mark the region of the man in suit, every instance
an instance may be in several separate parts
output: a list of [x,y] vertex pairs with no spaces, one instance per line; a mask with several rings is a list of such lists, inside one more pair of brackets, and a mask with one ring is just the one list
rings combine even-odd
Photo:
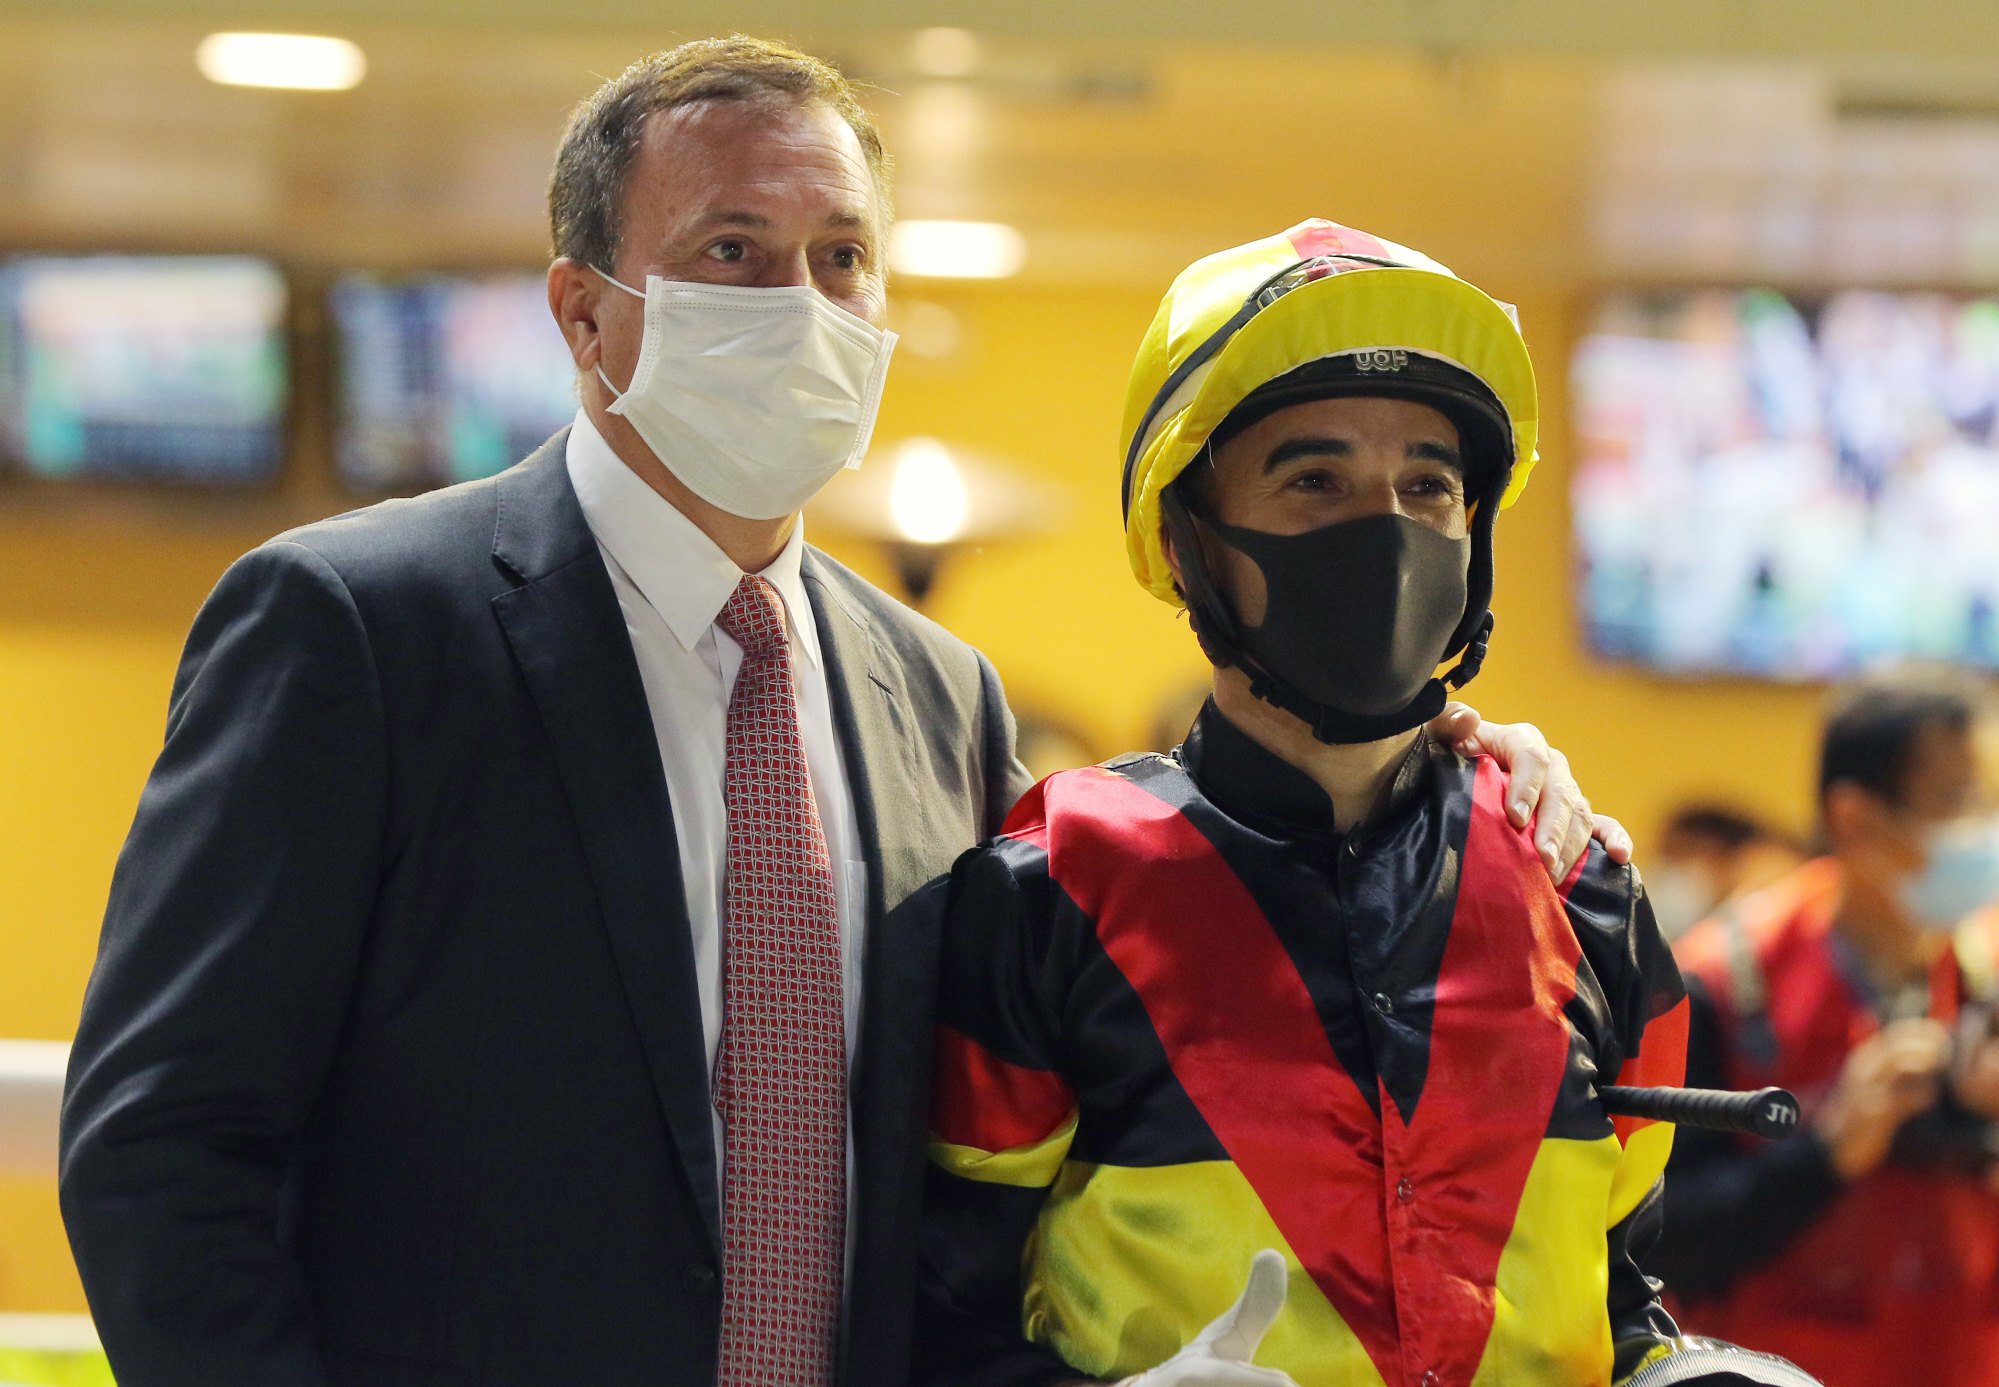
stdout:
[[[883,332],[884,159],[872,126],[837,73],[804,55],[742,39],[693,43],[641,62],[585,102],[564,138],[551,187],[550,303],[579,368],[576,423],[501,477],[363,511],[283,535],[233,565],[197,618],[173,690],[165,744],[119,864],[76,1044],[64,1117],[63,1205],[84,1283],[121,1384],[280,1384],[892,1384],[905,1378],[937,927],[923,888],[997,825],[1025,785],[997,676],[979,654],[805,545],[796,512],[832,471],[864,448],[890,340]],[[1562,763],[1531,730],[1480,727],[1457,723],[1550,784],[1540,833],[1550,861],[1580,852],[1588,818]]]

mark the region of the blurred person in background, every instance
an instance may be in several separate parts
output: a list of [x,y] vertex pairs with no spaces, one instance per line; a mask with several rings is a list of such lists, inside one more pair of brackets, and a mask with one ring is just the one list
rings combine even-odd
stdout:
[[1683,1303],[1687,1326],[1786,1355],[1843,1387],[1995,1387],[1999,1376],[1999,1041],[1992,1036],[1999,941],[1999,832],[1976,746],[1992,724],[1989,695],[1952,670],[1907,668],[1866,677],[1838,692],[1822,736],[1818,806],[1827,855],[1724,910],[1680,943],[1692,1001],[1687,1082],[1701,1087],[1790,1087],[1803,1102],[1808,1132],[1789,1142],[1761,1146],[1714,1133],[1682,1132],[1669,1172],[1666,1229],[1657,1265]]
[[[111,1366],[126,1387],[519,1384],[771,1387],[898,1383],[905,1376],[937,927],[917,892],[997,825],[1026,784],[997,677],[983,657],[804,543],[799,508],[867,445],[893,340],[883,331],[887,161],[872,123],[839,73],[813,58],[751,39],[698,41],[641,61],[583,102],[563,138],[551,183],[550,307],[572,349],[581,406],[572,426],[503,475],[284,534],[232,566],[197,617],[173,690],[166,740],[120,859],[75,1046],[63,1122],[62,1208]],[[1548,862],[1573,860],[1589,831],[1578,791],[1532,729],[1478,729],[1516,764],[1525,800],[1549,782]]]
[[[1605,1385],[1684,1349],[1644,1261],[1657,1231],[1671,1127],[1607,1117],[1595,1083],[1677,1084],[1684,1063],[1685,1012],[1679,976],[1633,871],[1596,847],[1556,885],[1505,807],[1512,794],[1499,767],[1423,730],[1447,693],[1478,672],[1491,628],[1494,520],[1532,468],[1538,413],[1532,365],[1512,311],[1415,251],[1322,220],[1195,262],[1171,287],[1134,364],[1125,415],[1126,544],[1135,575],[1156,596],[1185,608],[1213,671],[1210,695],[1179,747],[1051,776],[1016,807],[1001,837],[957,864],[947,913],[918,1332],[918,1381],[933,1387],[1039,1387],[1113,1380],[1125,1387]],[[1727,1349],[1694,1350],[1682,1382],[1766,1381],[1695,1372],[1745,1360]]]
[[1802,864],[1809,854],[1784,833],[1750,815],[1720,804],[1690,803],[1671,812],[1654,849],[1646,853],[1645,886],[1659,929],[1671,942],[1735,897],[1770,884]]

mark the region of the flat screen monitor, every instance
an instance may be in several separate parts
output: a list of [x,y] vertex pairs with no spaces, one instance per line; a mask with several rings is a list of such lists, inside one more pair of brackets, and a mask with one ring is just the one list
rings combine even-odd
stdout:
[[264,483],[278,474],[285,452],[287,285],[275,265],[250,257],[134,257],[128,256],[24,257],[0,265],[0,452],[12,466],[49,479],[136,479],[218,485]]
[[1595,651],[1668,671],[1801,679],[1832,677],[1883,659],[1925,658],[1999,667],[1999,297],[1847,291],[1807,297],[1765,290],[1615,294],[1600,303],[1573,356],[1572,389],[1579,451],[1572,492],[1583,623]]
[[570,420],[576,412],[573,362],[547,306],[542,275],[434,276],[394,280],[352,273],[337,280],[330,297],[338,358],[336,465],[345,484],[363,491],[415,491],[491,475],[519,461]]

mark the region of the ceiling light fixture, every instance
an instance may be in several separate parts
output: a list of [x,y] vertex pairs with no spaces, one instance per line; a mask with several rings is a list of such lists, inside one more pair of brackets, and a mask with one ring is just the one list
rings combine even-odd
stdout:
[[1018,272],[1025,260],[1025,239],[1016,228],[999,223],[937,220],[904,220],[893,226],[889,246],[889,266],[896,273],[923,277],[989,279],[1006,278]]
[[910,54],[913,65],[922,75],[941,78],[956,78],[968,76],[976,70],[982,58],[982,46],[977,36],[964,28],[934,27],[919,31],[911,41]]
[[348,90],[358,85],[366,73],[366,58],[359,47],[346,39],[298,34],[221,32],[208,35],[197,47],[196,62],[201,73],[210,80],[223,85],[322,91]]
[[1062,527],[1070,501],[1063,488],[1021,474],[1016,468],[934,438],[918,436],[883,445],[861,468],[843,472],[815,497],[808,511],[810,524],[878,544],[896,570],[906,600],[920,607],[930,594],[941,567],[966,549],[1050,533]]

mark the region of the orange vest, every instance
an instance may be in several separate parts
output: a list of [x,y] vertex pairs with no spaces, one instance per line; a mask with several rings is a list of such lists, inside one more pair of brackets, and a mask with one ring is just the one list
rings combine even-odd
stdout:
[[[1680,1317],[1683,1328],[1791,1358],[1835,1387],[1999,1387],[1999,1193],[1975,1174],[1885,1166],[1845,1188],[1816,1223],[1773,1259],[1741,1277],[1720,1300],[1688,1307]],[[1842,887],[1838,863],[1822,858],[1690,933],[1680,946],[1681,967],[1704,983],[1722,1020],[1730,1085],[1744,1089],[1777,1083],[1796,1092],[1808,1115],[1830,1090],[1849,1051],[1880,1024],[1842,968],[1831,930]],[[1991,975],[1989,953],[1969,969],[1947,952],[1932,977],[1931,1014],[1946,1024]]]

